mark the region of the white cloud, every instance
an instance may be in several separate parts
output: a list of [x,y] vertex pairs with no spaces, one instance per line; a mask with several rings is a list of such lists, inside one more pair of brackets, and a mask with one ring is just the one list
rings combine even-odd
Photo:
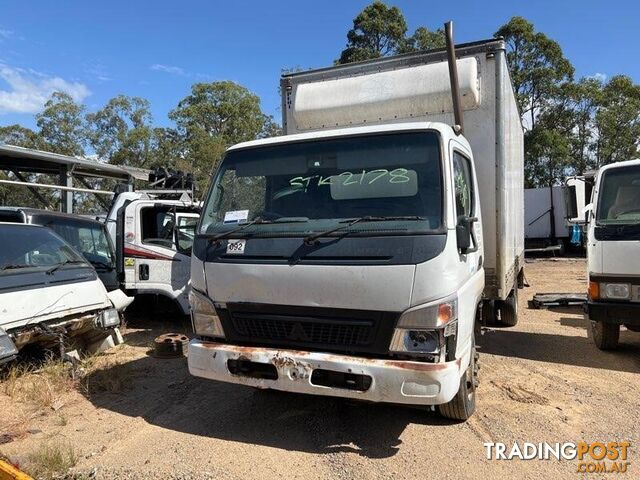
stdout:
[[0,114],[11,113],[36,113],[40,111],[47,100],[53,92],[60,91],[69,94],[75,101],[80,102],[91,94],[87,86],[81,83],[68,81],[60,77],[47,75],[31,69],[27,70],[0,63],[0,81],[6,82],[8,88],[0,86]]
[[600,81],[604,83],[606,80],[608,76],[604,73],[596,73],[592,75],[588,78],[592,78]]
[[182,76],[186,76],[188,74],[181,68],[176,66],[160,64],[155,64],[150,67],[150,69],[176,75]]
[[0,41],[9,39],[14,36],[14,32],[10,30],[0,28]]

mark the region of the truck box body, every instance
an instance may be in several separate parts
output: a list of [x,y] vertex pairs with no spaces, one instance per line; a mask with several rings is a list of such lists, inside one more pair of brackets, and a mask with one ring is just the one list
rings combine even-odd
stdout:
[[[507,67],[504,42],[500,40],[487,40],[455,47],[464,120],[464,134],[474,153],[483,218],[484,266],[486,275],[485,298],[505,300],[524,261],[524,225],[523,130]],[[406,55],[285,75],[281,81],[283,126],[286,135],[346,127],[421,121],[438,122],[453,125],[454,119],[445,50]]]

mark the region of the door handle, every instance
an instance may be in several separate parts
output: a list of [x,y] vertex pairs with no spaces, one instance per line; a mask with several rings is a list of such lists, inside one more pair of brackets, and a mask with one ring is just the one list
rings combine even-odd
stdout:
[[147,264],[141,264],[139,267],[139,279],[142,280],[149,280],[149,265]]

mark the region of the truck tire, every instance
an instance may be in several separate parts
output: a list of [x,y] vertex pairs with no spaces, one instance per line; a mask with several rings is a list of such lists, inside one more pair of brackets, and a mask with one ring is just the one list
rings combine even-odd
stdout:
[[467,369],[460,379],[460,385],[455,397],[447,403],[443,404],[437,406],[438,413],[443,417],[455,420],[465,421],[474,413],[476,405],[476,390],[478,383],[478,373],[479,365],[478,361],[479,355],[475,347],[475,342],[473,342],[470,363]]
[[610,350],[614,349],[618,346],[620,329],[620,325],[618,324],[607,323],[600,321],[591,321],[591,329],[594,342],[597,347],[602,350]]
[[502,326],[511,327],[516,325],[518,321],[518,299],[517,288],[514,288],[507,298],[506,300],[498,302],[500,317],[498,323]]

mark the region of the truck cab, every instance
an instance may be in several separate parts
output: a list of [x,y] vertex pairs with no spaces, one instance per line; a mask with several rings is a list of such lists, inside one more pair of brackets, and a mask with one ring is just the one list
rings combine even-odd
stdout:
[[180,312],[185,315],[189,314],[188,296],[190,285],[190,259],[195,229],[199,216],[199,206],[187,192],[138,191],[120,193],[114,200],[106,219],[107,229],[116,247],[117,269],[125,292],[131,295],[143,294],[158,295],[174,301]]
[[192,324],[197,337],[190,342],[188,358],[191,375],[257,387],[380,402],[436,406],[445,417],[466,420],[475,410],[478,363],[474,334],[483,315],[512,326],[517,320],[517,286],[523,263],[522,129],[508,77],[502,41],[489,41],[458,48],[458,66],[466,128],[454,123],[444,50],[385,59],[284,76],[282,82],[285,136],[243,143],[229,148],[212,180],[194,241],[191,275]]
[[640,249],[640,160],[632,160],[604,166],[597,172],[592,197],[592,203],[587,206],[587,259],[589,283],[586,314],[590,324],[593,339],[597,347],[604,350],[617,348],[621,325],[625,325],[629,330],[640,331],[640,263],[638,255]]

